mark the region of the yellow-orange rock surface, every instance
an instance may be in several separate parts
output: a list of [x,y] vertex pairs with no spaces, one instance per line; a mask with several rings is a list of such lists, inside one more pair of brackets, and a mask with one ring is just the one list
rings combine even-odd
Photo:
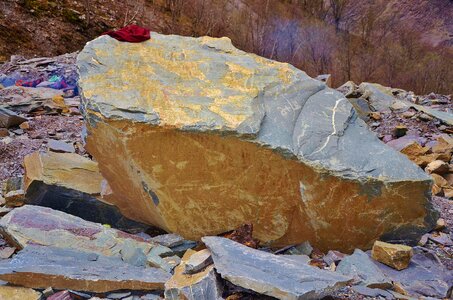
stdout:
[[157,226],[190,239],[198,239],[206,235],[214,235],[236,228],[245,223],[253,223],[255,237],[262,242],[277,245],[295,244],[307,240],[319,248],[350,251],[357,247],[368,249],[377,238],[415,241],[424,232],[433,226],[437,218],[429,203],[431,178],[404,156],[380,142],[357,116],[352,106],[342,95],[290,65],[268,60],[236,49],[227,38],[216,39],[207,37],[195,38],[161,35],[153,32],[150,40],[139,44],[121,43],[105,35],[87,44],[78,58],[83,111],[87,124],[87,149],[99,163],[100,170],[117,196],[114,203],[127,218]]

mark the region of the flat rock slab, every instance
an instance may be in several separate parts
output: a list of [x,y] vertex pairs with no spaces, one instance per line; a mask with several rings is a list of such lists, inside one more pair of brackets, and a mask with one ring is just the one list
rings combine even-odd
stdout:
[[0,279],[18,285],[34,288],[46,288],[50,286],[57,289],[69,289],[96,292],[105,292],[119,290],[150,290],[163,289],[165,282],[171,277],[168,273],[156,268],[144,268],[131,266],[117,258],[106,257],[101,255],[51,247],[35,246],[28,246],[11,259],[0,263]]
[[202,240],[211,252],[215,268],[220,275],[225,279],[238,286],[255,291],[255,292],[280,299],[319,299],[344,286],[353,279],[351,277],[344,276],[333,272],[323,270],[307,265],[305,262],[292,259],[258,250],[253,249],[228,239],[219,237],[204,237]]
[[434,225],[436,217],[429,201],[431,178],[404,156],[383,144],[357,115],[350,102],[341,94],[290,65],[273,61],[236,49],[228,38],[167,36],[152,32],[150,40],[139,44],[122,43],[108,36],[102,36],[88,43],[78,57],[82,106],[87,126],[87,149],[99,163],[100,169],[118,198],[115,203],[127,218],[156,226],[190,240],[198,240],[203,236],[224,233],[247,223],[253,223],[255,237],[262,242],[284,246],[308,241],[321,250],[335,249],[350,252],[357,248],[370,248],[374,240],[380,238],[416,243],[420,236]]
[[439,298],[448,298],[452,297],[453,273],[445,268],[442,264],[439,259],[434,253],[426,252],[418,248],[414,248],[414,254],[407,269],[401,270],[399,271],[376,261],[373,261],[386,276],[393,281],[400,283],[403,288],[412,296],[417,297],[421,296]]
[[49,111],[49,112],[62,111],[61,104],[55,101],[55,99],[62,99],[63,91],[49,88],[39,87],[34,88],[30,87],[12,86],[4,89],[0,90],[0,96],[5,107],[15,112],[30,113],[40,110]]
[[24,157],[25,176],[24,181],[26,192],[25,199],[25,203],[35,205],[43,206],[62,211],[96,223],[108,224],[116,228],[124,230],[134,230],[148,228],[145,225],[128,219],[121,214],[117,207],[107,201],[115,196],[112,193],[106,196],[101,195],[102,189],[102,185],[105,184],[98,168],[98,164],[82,156],[72,153],[61,153],[49,152],[45,153],[35,152]]
[[23,248],[29,244],[36,244],[40,245],[67,248],[94,253],[101,255],[116,257],[121,257],[123,251],[125,252],[130,248],[141,249],[145,255],[157,244],[151,242],[147,242],[141,238],[121,231],[103,226],[59,211],[44,207],[28,205],[15,209],[0,219],[0,229],[7,238],[19,247]]
[[75,151],[75,149],[73,145],[62,141],[52,139],[48,139],[50,140],[47,140],[49,150],[54,152],[67,153],[74,153]]
[[392,287],[392,283],[390,279],[386,277],[382,271],[376,266],[366,253],[357,248],[353,254],[342,259],[336,268],[336,272],[346,276],[352,276],[356,280],[358,284],[371,288],[375,288],[388,289]]

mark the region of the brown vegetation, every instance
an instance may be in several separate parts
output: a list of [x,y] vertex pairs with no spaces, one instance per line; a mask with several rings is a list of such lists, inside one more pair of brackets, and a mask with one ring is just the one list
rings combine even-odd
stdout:
[[[0,31],[9,33],[1,37],[0,56],[19,54],[53,55],[80,49],[84,43],[110,28],[123,26],[134,22],[160,32],[197,36],[229,36],[237,47],[276,60],[290,63],[314,76],[323,73],[332,73],[334,86],[349,80],[378,82],[384,85],[412,90],[419,94],[428,92],[449,93],[453,90],[453,49],[448,43],[440,43],[435,47],[424,43],[427,34],[414,25],[406,25],[405,14],[410,15],[414,12],[381,13],[387,6],[380,1],[373,1],[374,5],[366,4],[367,0],[354,1],[346,0],[237,0],[233,1],[217,0],[148,0],[106,1],[94,0],[72,1],[20,0],[1,3]],[[444,13],[453,12],[453,5],[444,0],[436,0],[437,3],[445,2]],[[12,26],[11,18],[21,21]]]

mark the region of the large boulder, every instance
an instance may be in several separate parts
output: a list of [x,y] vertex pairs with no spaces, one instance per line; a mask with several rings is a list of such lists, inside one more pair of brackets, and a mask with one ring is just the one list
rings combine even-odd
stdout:
[[88,43],[78,57],[79,85],[82,95],[82,106],[87,124],[87,149],[99,163],[101,171],[118,197],[114,204],[129,218],[157,226],[190,239],[198,239],[205,235],[216,234],[236,228],[245,223],[253,223],[255,235],[259,240],[277,245],[296,244],[306,240],[321,249],[333,248],[351,252],[355,247],[368,249],[377,238],[413,242],[436,221],[429,200],[431,179],[405,157],[380,142],[357,116],[351,104],[341,94],[290,65],[273,61],[235,49],[228,38],[194,38],[152,33],[150,40],[140,44],[122,43],[105,35]]

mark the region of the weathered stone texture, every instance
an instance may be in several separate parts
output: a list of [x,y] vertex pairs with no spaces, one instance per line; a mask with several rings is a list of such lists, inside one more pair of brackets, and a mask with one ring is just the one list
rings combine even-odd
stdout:
[[67,249],[37,246],[28,246],[10,260],[0,262],[0,279],[18,285],[35,288],[46,288],[50,286],[57,289],[69,289],[96,292],[105,292],[125,289],[130,290],[150,290],[163,289],[165,282],[170,278],[169,274],[157,268],[144,268],[131,266],[120,259]]
[[332,292],[344,286],[349,282],[352,281],[352,277],[344,276],[337,273],[319,269],[308,265],[302,260],[297,260],[253,249],[225,238],[219,237],[204,237],[202,240],[211,252],[216,271],[225,279],[241,287],[255,291],[255,292],[280,299],[294,300],[299,299],[320,299]]
[[105,35],[87,44],[77,58],[84,114],[88,125],[87,150],[99,161],[101,171],[118,197],[115,203],[126,217],[177,233],[188,239],[199,239],[205,235],[216,234],[236,228],[245,223],[253,223],[256,239],[276,245],[297,244],[307,239],[318,248],[351,251],[355,248],[370,248],[374,240],[385,234],[387,239],[415,241],[436,219],[428,201],[431,179],[405,157],[381,143],[357,116],[351,104],[342,95],[290,65],[268,60],[236,49],[227,38],[192,38],[152,33],[151,40],[140,44],[121,43]]

